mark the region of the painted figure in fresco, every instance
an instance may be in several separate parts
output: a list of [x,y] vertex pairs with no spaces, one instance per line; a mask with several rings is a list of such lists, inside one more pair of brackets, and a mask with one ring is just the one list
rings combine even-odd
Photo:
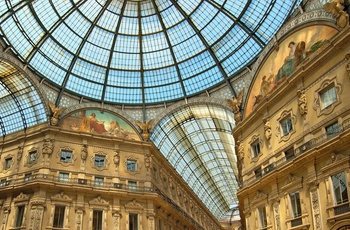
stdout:
[[289,43],[288,47],[290,48],[290,52],[288,56],[286,58],[284,63],[280,69],[278,71],[275,78],[275,83],[279,83],[281,79],[282,79],[291,75],[295,68],[296,67],[304,60],[305,56],[305,43],[304,41],[300,42],[297,44],[293,41]]
[[104,125],[104,121],[101,122],[96,119],[96,114],[94,113],[93,112],[90,116],[86,117],[82,120],[82,123],[80,129],[81,131],[90,132],[95,132],[99,134],[101,134],[107,132]]

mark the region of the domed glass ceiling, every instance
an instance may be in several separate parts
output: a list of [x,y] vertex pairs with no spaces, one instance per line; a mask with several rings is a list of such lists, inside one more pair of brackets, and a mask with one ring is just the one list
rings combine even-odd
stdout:
[[54,1],[50,0],[2,0],[0,4],[0,16],[1,34],[16,53],[33,69],[61,89],[60,96],[65,90],[90,99],[109,103],[132,104],[149,104],[175,100],[197,94],[219,84],[226,83],[236,73],[254,60],[273,36],[300,0],[268,0],[264,1],[252,0],[243,1],[229,0],[76,0]]

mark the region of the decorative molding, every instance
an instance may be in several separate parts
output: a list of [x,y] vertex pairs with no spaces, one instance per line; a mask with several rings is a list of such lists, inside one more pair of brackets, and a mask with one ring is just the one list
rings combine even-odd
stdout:
[[[322,82],[320,88],[317,89],[314,94],[314,99],[313,108],[316,112],[317,116],[319,117],[322,115],[327,115],[333,112],[334,108],[341,103],[340,96],[342,92],[342,86],[339,82],[338,84],[336,77],[335,77],[331,79],[327,79]],[[325,108],[321,109],[321,95],[327,88],[331,88],[333,86],[335,89],[336,97],[337,101],[333,103]]]
[[290,174],[288,178],[286,179],[285,184],[285,185],[281,187],[281,190],[285,192],[286,194],[293,191],[297,191],[297,190],[302,188],[303,182],[303,178],[301,177],[295,176],[297,175]]
[[105,208],[109,206],[109,202],[101,198],[101,196],[98,196],[94,198],[89,201],[89,205],[92,206],[96,206],[105,207]]
[[[100,151],[96,152],[95,152],[93,156],[92,155],[90,159],[92,167],[100,171],[105,170],[107,170],[110,163],[110,161],[109,161],[107,153]],[[95,157],[98,156],[104,156],[104,165],[102,166],[96,166],[95,163]]]
[[62,190],[61,192],[56,194],[56,195],[51,196],[51,200],[53,201],[66,203],[71,203],[73,199],[71,198],[67,195],[66,196]]
[[[74,164],[77,158],[75,152],[75,150],[74,149],[67,146],[63,147],[61,147],[59,151],[56,154],[58,160],[57,163],[61,164],[65,167],[67,167],[71,165],[75,165]],[[69,162],[61,161],[61,156],[62,150],[65,151],[63,150],[71,152],[71,161]]]
[[[277,118],[276,135],[279,139],[279,142],[283,141],[285,142],[289,140],[291,138],[292,134],[296,132],[295,128],[296,126],[296,117],[293,113],[292,109],[288,110],[285,110],[281,113],[279,118]],[[291,130],[285,135],[283,135],[283,131],[281,125],[281,121],[289,117],[290,117],[292,124],[292,130]]]
[[[128,156],[127,156],[124,161],[125,172],[130,174],[133,175],[141,173],[142,166],[139,162],[139,159],[132,155]],[[127,166],[127,162],[130,160],[135,161],[136,163],[136,170],[132,171],[133,170],[128,170]]]
[[30,197],[28,195],[21,192],[18,196],[14,198],[14,202],[16,203],[21,202],[29,201]]

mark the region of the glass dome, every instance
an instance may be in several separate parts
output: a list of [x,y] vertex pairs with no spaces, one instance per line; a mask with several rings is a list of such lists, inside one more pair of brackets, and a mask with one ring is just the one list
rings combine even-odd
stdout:
[[116,104],[154,104],[166,101],[173,101],[195,95],[223,83],[229,84],[229,80],[237,73],[256,58],[297,5],[300,0],[272,0],[264,1],[250,0],[246,1],[226,0],[190,0],[71,0],[53,1],[43,0],[37,1],[5,0],[0,2],[0,16],[1,34],[9,45],[25,63],[47,80],[60,89],[61,95],[65,91],[93,100]]

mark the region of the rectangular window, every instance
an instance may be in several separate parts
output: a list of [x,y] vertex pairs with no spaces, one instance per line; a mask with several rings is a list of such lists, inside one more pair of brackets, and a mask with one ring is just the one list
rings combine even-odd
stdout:
[[290,116],[287,117],[280,121],[281,126],[282,130],[282,136],[285,136],[286,135],[293,130],[292,121]]
[[333,83],[331,86],[327,88],[320,92],[321,109],[322,109],[326,108],[332,104],[337,101],[336,91]]
[[105,156],[97,155],[96,154],[94,162],[94,166],[101,167],[105,166]]
[[328,139],[332,138],[337,135],[339,134],[339,126],[338,122],[335,123],[330,125],[325,128],[327,137]]
[[37,152],[35,151],[31,151],[33,152],[29,152],[29,157],[28,162],[31,164],[35,162],[37,158]]
[[5,169],[9,169],[11,167],[12,163],[12,157],[8,158],[6,158],[5,161]]
[[260,153],[260,145],[259,141],[255,141],[255,142],[251,144],[251,148],[253,153],[253,157],[257,157]]
[[59,182],[68,182],[69,180],[69,173],[61,173],[63,172],[59,173]]
[[102,187],[104,184],[104,178],[100,177],[95,177],[94,184],[95,186]]
[[60,161],[66,163],[70,163],[72,160],[72,153],[71,151],[63,150],[61,152]]
[[99,210],[94,210],[93,213],[92,230],[102,230],[102,217],[103,211]]
[[54,214],[53,225],[54,228],[63,228],[64,222],[65,206],[55,206],[55,210]]
[[335,204],[341,204],[347,202],[348,202],[348,197],[347,184],[345,172],[342,172],[335,175],[332,175],[331,177],[333,188],[333,189]]
[[266,208],[264,207],[259,207],[258,210],[259,216],[259,220],[260,228],[263,229],[267,227],[267,221],[266,212]]
[[17,213],[16,218],[15,227],[21,227],[23,219],[25,207],[24,205],[21,205],[17,207]]
[[138,214],[130,213],[129,216],[129,230],[138,230]]
[[294,192],[296,193],[291,193],[289,194],[291,206],[291,209],[293,218],[296,218],[301,216],[301,205],[300,201],[299,192]]
[[127,160],[127,170],[130,171],[136,171],[137,169],[137,164],[136,160]]
[[136,191],[137,189],[137,182],[133,181],[128,181],[128,189],[131,190]]

